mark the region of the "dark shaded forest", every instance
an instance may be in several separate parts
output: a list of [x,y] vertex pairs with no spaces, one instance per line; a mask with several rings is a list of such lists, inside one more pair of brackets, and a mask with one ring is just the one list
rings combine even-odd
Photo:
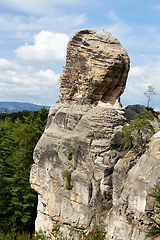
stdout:
[[7,236],[9,237],[4,239],[15,239],[18,234],[20,235],[25,232],[31,236],[34,231],[34,224],[36,216],[37,208],[37,195],[35,191],[31,187],[29,181],[30,172],[31,166],[33,162],[33,151],[36,144],[44,131],[47,122],[48,110],[44,107],[37,111],[25,111],[16,113],[6,114],[1,114],[0,117],[0,239],[2,239],[2,236]]

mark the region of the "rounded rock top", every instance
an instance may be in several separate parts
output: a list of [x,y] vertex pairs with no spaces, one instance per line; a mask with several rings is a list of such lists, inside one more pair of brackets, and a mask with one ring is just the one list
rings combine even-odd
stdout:
[[120,42],[109,32],[104,30],[100,31],[93,30],[87,29],[83,29],[76,32],[71,38],[68,43],[67,48],[66,65],[60,78],[60,93],[59,102],[65,102],[83,104],[92,104],[96,105],[100,102],[109,106],[120,108],[120,97],[123,92],[125,88],[129,70],[130,66],[130,60],[128,55],[126,51],[122,46]]

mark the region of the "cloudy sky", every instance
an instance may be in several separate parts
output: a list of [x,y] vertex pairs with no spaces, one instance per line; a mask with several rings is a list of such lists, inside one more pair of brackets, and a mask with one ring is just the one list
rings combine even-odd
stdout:
[[147,105],[147,99],[144,94],[149,85],[153,85],[158,95],[153,97],[151,104],[155,109],[160,109],[160,9],[160,2],[156,0],[93,0],[0,0],[0,101],[19,101],[47,105],[54,104],[58,98],[59,78],[62,73],[65,63],[66,49],[66,45],[70,37],[79,29],[88,28],[99,30],[105,29],[109,31],[119,40],[130,56],[131,62],[131,68],[129,74],[125,91],[121,98],[123,107],[130,104],[138,104]]

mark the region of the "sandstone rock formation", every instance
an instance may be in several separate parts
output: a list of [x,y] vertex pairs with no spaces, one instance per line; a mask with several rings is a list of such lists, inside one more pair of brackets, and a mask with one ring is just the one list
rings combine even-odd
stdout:
[[[75,234],[83,230],[90,230],[97,224],[102,224],[107,216],[108,211],[112,208],[112,178],[113,168],[118,159],[123,156],[128,151],[127,147],[121,144],[122,137],[121,130],[122,126],[126,120],[124,116],[124,112],[109,108],[99,106],[93,107],[90,105],[74,105],[57,103],[51,107],[45,132],[39,141],[34,151],[34,158],[35,164],[33,164],[31,172],[31,186],[39,193],[38,206],[38,213],[36,221],[36,228],[51,229],[53,221],[58,219],[62,225],[63,232],[69,232],[70,228]],[[71,174],[71,183],[73,186],[71,190],[66,189],[66,180],[64,176],[64,170],[68,170]],[[67,157],[69,149],[72,151],[72,158],[70,161]]]
[[[46,128],[34,151],[34,159],[35,163],[32,165],[30,182],[32,187],[38,192],[38,212],[36,222],[36,230],[42,229],[49,231],[52,229],[52,225],[56,220],[60,220],[61,228],[66,235],[71,230],[76,238],[82,230],[90,231],[97,224],[106,229],[107,232],[106,239],[144,239],[147,220],[147,212],[150,205],[148,192],[157,181],[159,174],[159,162],[158,146],[160,140],[158,135],[154,136],[149,149],[140,160],[138,148],[127,153],[130,146],[126,145],[122,145],[122,136],[121,132],[122,126],[126,121],[126,116],[128,117],[129,110],[118,110],[99,106],[93,107],[90,105],[74,105],[57,103],[51,107]],[[63,172],[67,169],[71,174],[71,179],[72,189],[66,189],[66,179]],[[72,159],[66,158],[70,149],[72,152]],[[146,139],[151,137],[151,132],[146,133]],[[132,111],[133,116],[137,113]],[[123,238],[126,234],[127,238]],[[139,238],[142,234],[143,238]]]
[[[72,37],[68,44],[66,66],[60,80],[60,97],[57,103],[51,107],[48,117],[46,128],[34,151],[34,159],[35,163],[32,166],[30,179],[31,185],[38,193],[38,204],[36,224],[36,230],[40,229],[50,231],[54,222],[59,219],[62,231],[66,234],[71,230],[75,239],[79,237],[79,233],[84,229],[87,233],[96,225],[103,227],[107,230],[106,238],[124,240],[145,239],[144,229],[147,221],[147,212],[150,206],[150,201],[148,196],[148,192],[157,181],[158,177],[158,166],[159,157],[156,152],[159,151],[155,142],[159,141],[159,135],[154,136],[149,149],[140,159],[138,150],[133,149],[128,153],[131,146],[128,144],[122,144],[122,126],[128,121],[135,118],[137,112],[144,107],[129,107],[124,110],[119,110],[120,104],[119,99],[125,87],[129,65],[129,58],[126,52],[118,41],[109,33],[105,31],[94,31],[87,29],[78,32]],[[70,182],[72,186],[69,190],[66,187],[66,178],[63,173],[66,169],[70,174]],[[146,129],[145,138],[149,139],[153,133]],[[70,149],[72,152],[72,159],[66,158]],[[157,132],[159,127],[157,123]]]
[[127,78],[129,69],[130,61],[127,53],[118,40],[114,37],[107,31],[97,31],[88,29],[84,29],[79,31],[75,33],[68,43],[67,50],[66,65],[62,75],[60,79],[60,102],[74,102],[80,104],[86,104],[90,103],[96,105],[100,101],[116,107],[116,108],[120,108],[120,97],[123,92],[125,88]]
[[160,173],[160,132],[157,132],[151,139],[149,146],[144,155],[139,159],[135,158],[137,162],[134,166],[129,172],[127,176],[126,175],[128,166],[127,166],[130,162],[129,158],[133,159],[134,154],[130,152],[123,158],[118,161],[114,168],[113,179],[113,193],[114,197],[113,201],[114,205],[105,221],[106,228],[107,234],[106,239],[110,240],[123,239],[140,240],[151,239],[148,237],[146,237],[146,232],[150,219],[148,217],[153,209],[154,205],[154,201],[150,194],[158,182],[159,185]]

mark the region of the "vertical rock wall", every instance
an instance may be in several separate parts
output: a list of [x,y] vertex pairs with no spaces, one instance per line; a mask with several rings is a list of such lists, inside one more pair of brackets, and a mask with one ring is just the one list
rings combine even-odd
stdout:
[[[106,239],[110,240],[111,239],[128,239],[135,240],[156,239],[158,240],[160,238],[150,238],[146,236],[146,234],[150,220],[149,216],[150,216],[153,211],[154,207],[154,198],[150,196],[153,188],[159,183],[160,175],[160,131],[152,137],[147,150],[137,162],[133,168],[129,171],[125,179],[126,169],[126,165],[129,161],[129,153],[125,158],[119,160],[115,166],[113,177],[113,191],[116,197],[114,204],[104,224],[106,227],[107,234]],[[117,180],[118,174],[121,179],[121,185]],[[117,192],[117,188],[121,189],[121,192]]]
[[[38,205],[38,213],[36,221],[36,231],[40,228],[51,230],[53,221],[59,220],[62,225],[62,229],[66,232],[73,231],[75,235],[83,230],[90,231],[95,224],[101,225],[104,221],[108,213],[112,206],[112,179],[113,167],[119,158],[124,155],[127,151],[121,143],[122,136],[121,129],[126,119],[123,115],[123,111],[103,107],[99,106],[93,107],[89,105],[78,105],[60,104],[58,103],[51,107],[48,119],[48,123],[45,131],[38,143],[34,151],[34,163],[31,170],[31,186],[37,191],[39,196]],[[72,189],[66,189],[66,181],[64,174],[65,169],[69,171],[71,175],[71,179]],[[72,159],[66,158],[70,149],[72,152]]]

